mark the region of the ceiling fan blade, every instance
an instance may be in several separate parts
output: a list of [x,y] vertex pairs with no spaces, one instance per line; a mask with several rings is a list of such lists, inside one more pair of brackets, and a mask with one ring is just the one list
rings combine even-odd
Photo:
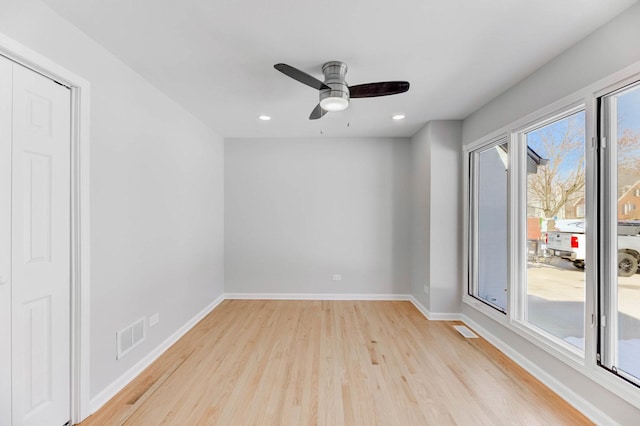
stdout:
[[350,98],[364,98],[384,96],[403,93],[409,90],[410,82],[402,81],[392,81],[388,82],[381,82],[362,84],[349,87],[350,93]]
[[309,117],[310,120],[313,120],[318,119],[324,116],[324,115],[328,112],[321,108],[320,104],[318,104],[311,113]]
[[318,90],[325,89],[329,89],[331,88],[319,80],[302,71],[283,63],[278,64],[274,65],[274,68],[288,76],[302,83]]

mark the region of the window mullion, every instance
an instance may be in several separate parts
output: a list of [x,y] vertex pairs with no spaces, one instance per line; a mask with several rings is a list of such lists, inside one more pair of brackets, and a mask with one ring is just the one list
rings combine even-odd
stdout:
[[602,252],[603,279],[601,283],[601,310],[598,322],[601,333],[601,361],[604,366],[611,368],[616,366],[618,349],[617,314],[618,309],[617,304],[618,297],[617,284],[618,267],[617,242],[618,235],[617,204],[617,149],[615,141],[617,132],[615,119],[611,119],[617,115],[615,97],[605,97],[603,105],[602,121],[604,142],[600,147],[604,160],[602,191],[603,222],[601,224],[603,232]]
[[522,137],[518,134],[512,134],[510,139],[511,157],[512,167],[509,178],[509,245],[509,251],[514,254],[510,257],[509,265],[510,319],[514,321],[523,321],[526,316],[526,280],[526,221],[522,221],[526,214],[526,196],[523,197],[523,192],[526,191],[525,185],[526,167],[526,150],[522,149]]

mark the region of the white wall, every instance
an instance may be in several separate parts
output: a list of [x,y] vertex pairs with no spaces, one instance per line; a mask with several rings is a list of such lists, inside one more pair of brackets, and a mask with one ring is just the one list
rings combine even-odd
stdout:
[[[225,139],[225,291],[229,293],[285,293],[408,294],[410,289],[409,205],[410,201],[410,145],[408,139],[368,138],[354,139],[311,138],[307,139]],[[332,274],[342,274],[342,281],[332,281]]]
[[[12,38],[91,82],[91,397],[96,395],[223,292],[223,143],[221,138],[101,47],[37,0],[13,0],[0,4],[0,32]],[[143,316],[148,316],[160,312],[160,323],[148,331],[147,340],[120,361],[116,360],[116,331]]]
[[[463,122],[463,141],[469,143],[507,124],[640,60],[640,49],[637,44],[640,39],[640,4],[634,6],[547,64],[529,77],[474,113]],[[608,414],[613,420],[625,425],[638,424],[640,411],[558,360],[469,306],[463,305],[462,312],[467,316],[500,339],[537,367],[545,370],[590,404]]]
[[[412,176],[412,294],[433,314],[456,314],[460,313],[462,252],[461,247],[461,182],[462,168],[461,153],[462,121],[434,121],[426,124],[411,140]],[[426,285],[428,289],[428,295],[424,289]]]
[[640,3],[630,8],[596,31],[546,64],[534,73],[472,114],[464,120],[463,139],[465,144],[480,138],[497,129],[593,83],[631,64],[640,60],[640,49],[637,44],[640,37]]
[[431,205],[430,201],[431,171],[430,128],[427,124],[411,138],[411,159],[412,183],[411,188],[412,192],[411,229],[411,246],[412,294],[426,309],[431,310],[429,294],[425,293],[424,286],[430,287],[430,229]]

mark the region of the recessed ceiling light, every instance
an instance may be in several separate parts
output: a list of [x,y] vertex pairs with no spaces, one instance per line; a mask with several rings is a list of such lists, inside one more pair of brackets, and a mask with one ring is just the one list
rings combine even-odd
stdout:
[[394,114],[392,117],[392,119],[397,121],[399,120],[403,120],[405,118],[405,114],[400,113],[398,114]]
[[271,120],[271,117],[267,115],[259,115],[258,118],[263,121],[267,121]]

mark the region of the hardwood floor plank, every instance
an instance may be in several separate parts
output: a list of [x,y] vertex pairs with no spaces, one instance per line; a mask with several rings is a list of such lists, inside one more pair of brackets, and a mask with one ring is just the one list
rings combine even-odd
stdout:
[[348,301],[303,301],[227,300],[220,305],[99,411],[87,419],[82,425],[363,425],[572,425],[591,424],[586,418],[483,339],[465,339],[451,327],[458,322],[434,322],[426,320],[410,302]]

